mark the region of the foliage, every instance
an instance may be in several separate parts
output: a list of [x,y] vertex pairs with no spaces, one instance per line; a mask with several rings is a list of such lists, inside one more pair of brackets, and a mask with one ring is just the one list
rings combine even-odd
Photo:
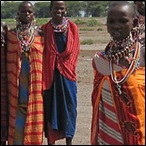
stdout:
[[77,18],[74,22],[78,25],[82,25],[86,23],[86,22],[78,18],[78,20]]
[[86,1],[87,5],[86,14],[88,16],[96,17],[105,16],[106,15],[106,11],[108,4],[109,6],[109,1]]
[[[106,29],[105,22],[105,17],[103,18],[99,17],[95,18],[84,17],[86,18],[70,18],[70,20],[76,23],[77,22],[79,22],[79,26],[80,36],[84,36],[82,40],[81,41],[81,45],[90,45],[94,44],[98,42],[99,44],[99,42],[104,44],[107,40],[106,38],[105,40],[105,35],[103,40],[102,38],[98,40],[99,39],[94,39],[93,34],[95,35],[96,34],[104,34]],[[7,24],[10,29],[15,27],[16,26],[16,22],[15,19],[1,19],[1,21],[3,21]],[[36,23],[38,27],[39,25],[39,27],[43,24],[47,23],[51,18],[51,17],[47,18],[36,18]],[[97,23],[96,24],[95,26],[88,26],[89,22],[93,23]],[[91,35],[91,36],[89,35],[90,33]]]
[[[6,23],[10,28],[13,28],[16,24],[16,23],[15,19],[1,19],[1,21]],[[49,18],[36,18],[36,24],[37,26],[41,26],[41,25],[46,23],[51,19]]]
[[[67,16],[70,17],[84,17],[85,14],[85,17],[101,17],[106,15],[106,9],[109,3],[109,1],[66,1],[67,5]],[[20,2],[7,1],[3,1],[5,2],[1,3],[1,18],[15,18],[15,17],[17,13],[18,6]],[[48,1],[46,2],[37,2],[34,4],[35,8],[35,13],[37,18],[45,18],[50,17],[50,10],[49,5],[50,7],[50,2]]]
[[78,20],[77,18],[74,22],[78,25],[85,25],[91,27],[96,26],[98,26],[103,25],[94,18],[89,18],[88,20],[84,19],[84,20],[78,18]]
[[34,4],[35,8],[35,12],[37,13],[35,13],[37,18],[47,18],[50,16],[49,13],[50,15],[49,11],[50,13],[49,4],[51,3],[47,2],[49,3],[43,2],[38,2],[40,3],[36,3]]
[[91,39],[88,39],[81,41],[81,44],[84,45],[89,45],[94,44],[94,41]]
[[40,26],[48,22],[51,18],[36,18],[36,23],[39,27]]
[[81,17],[82,15],[81,11],[82,12],[85,11],[86,5],[87,4],[83,1],[66,1],[67,3],[67,16],[70,17]]
[[87,22],[87,26],[92,26],[90,27],[100,25],[100,23],[95,19],[91,19]]
[[1,18],[15,18],[17,14],[18,4],[19,6],[20,2],[10,2],[12,1],[8,2],[6,1],[2,3],[1,4]]
[[[94,18],[71,18],[69,19],[77,24],[77,25],[82,26],[86,26],[86,28],[81,28],[85,30],[85,29],[87,30],[91,30],[94,25],[95,26],[97,27],[98,26],[102,26],[103,24],[98,21]],[[51,18],[51,17],[47,18],[36,18],[36,25],[40,26],[48,22]],[[1,19],[1,21],[3,21],[9,26],[10,26],[11,29],[14,25],[15,27],[16,22],[15,19]],[[91,28],[87,28],[90,27],[91,27]]]

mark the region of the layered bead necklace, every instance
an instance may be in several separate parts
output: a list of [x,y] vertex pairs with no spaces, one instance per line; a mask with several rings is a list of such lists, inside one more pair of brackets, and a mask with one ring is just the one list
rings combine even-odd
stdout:
[[133,50],[132,49],[135,43],[136,39],[134,39],[133,40],[132,35],[131,33],[128,37],[120,41],[112,40],[106,48],[105,53],[106,51],[105,56],[108,60],[114,61],[118,61],[116,62],[120,61],[118,60],[124,57],[129,55]]
[[[136,39],[132,40],[130,35],[129,37],[119,42],[113,41],[110,42],[111,46],[110,51],[113,50],[113,48],[115,49],[114,47],[120,48],[120,50],[116,51],[112,54],[112,52],[110,52],[111,54],[110,56],[110,54],[106,55],[109,60],[109,65],[111,77],[112,80],[116,85],[119,95],[123,94],[122,93],[121,88],[121,84],[123,84],[133,72],[138,66],[140,53],[140,47],[138,43],[136,43]],[[130,65],[129,66],[123,78],[119,80],[117,78],[116,72],[113,67],[113,61],[116,61],[116,59],[125,58],[123,57],[129,56],[127,55],[131,52],[134,52],[134,54],[132,58],[131,59]],[[127,43],[125,43],[129,40],[131,42]]]
[[22,52],[28,52],[30,49],[30,47],[34,40],[35,26],[34,27],[31,23],[27,24],[23,24],[20,22],[19,22],[16,29],[17,39],[19,40],[22,50]]
[[69,19],[65,17],[63,17],[62,23],[58,25],[56,25],[53,21],[53,19],[51,19],[51,25],[53,26],[54,30],[54,32],[65,32],[68,26],[68,23]]

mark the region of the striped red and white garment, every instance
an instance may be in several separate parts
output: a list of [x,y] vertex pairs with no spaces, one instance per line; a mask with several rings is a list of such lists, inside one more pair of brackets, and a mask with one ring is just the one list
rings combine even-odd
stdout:
[[[95,75],[94,78],[94,83],[92,95],[92,101],[93,111],[92,115],[91,134],[91,145],[143,145],[145,142],[145,112],[144,114],[145,108],[145,88],[144,90],[145,84],[144,82],[145,78],[145,68],[141,67],[135,70],[126,81],[122,85],[122,93],[124,92],[126,96],[121,95],[117,94],[116,86],[113,82],[110,75],[109,63],[105,57],[104,58],[104,53],[98,53],[94,56],[93,61],[93,67]],[[115,70],[117,75],[120,80],[126,74],[127,69],[117,64],[113,64]],[[127,104],[127,101],[130,101],[130,104]]]
[[102,96],[99,105],[99,129],[97,143],[98,141],[99,145],[118,145],[123,145],[123,138],[121,134],[121,131],[119,125],[119,121],[116,113],[115,106],[112,105],[116,105],[115,104],[113,100],[112,95],[110,91],[110,87],[108,83],[109,82],[105,80],[103,84],[102,93],[101,91]]

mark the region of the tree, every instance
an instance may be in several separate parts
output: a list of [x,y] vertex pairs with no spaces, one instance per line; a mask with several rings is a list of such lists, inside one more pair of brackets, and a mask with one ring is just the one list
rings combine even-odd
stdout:
[[68,8],[67,12],[68,12],[67,16],[70,17],[80,17],[81,15],[81,11],[84,11],[85,5],[85,3],[80,1],[66,1],[67,3],[67,8]]
[[[67,15],[69,17],[81,17],[83,12],[84,14],[85,12],[85,16],[88,17],[90,16],[95,17],[101,17],[106,16],[106,9],[110,1],[67,1],[66,0],[68,9],[67,12],[68,12]],[[1,4],[1,17],[2,19],[7,18],[15,18],[18,7],[18,6],[20,2],[6,1],[2,3]],[[50,17],[50,10],[49,5],[50,7],[50,3],[49,1],[47,2],[38,2],[34,4],[35,8],[36,16],[38,18],[45,18]]]
[[18,6],[20,3],[21,2],[11,2],[13,1],[7,2],[8,1],[1,3],[1,16],[2,20],[4,18],[15,18],[17,16],[17,12]]
[[36,13],[36,17],[41,18],[46,18],[50,16],[50,12],[49,14],[50,10],[50,7],[49,9],[50,2],[46,3],[48,2],[39,2],[34,4],[35,8],[35,13],[36,11],[35,15]]
[[86,16],[99,17],[107,15],[106,14],[106,9],[109,3],[109,1],[86,1],[87,8],[86,9]]

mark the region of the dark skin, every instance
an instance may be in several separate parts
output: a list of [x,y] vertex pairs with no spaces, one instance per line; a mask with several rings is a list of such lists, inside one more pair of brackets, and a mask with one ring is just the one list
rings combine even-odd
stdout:
[[66,8],[67,10],[65,1],[51,1],[51,3],[52,3],[50,8],[53,21],[56,25],[63,23],[62,22],[63,17],[66,15]]
[[130,6],[125,5],[121,6],[117,6],[119,5],[112,7],[109,11],[107,17],[107,28],[108,32],[111,36],[115,40],[119,41],[126,38],[130,33],[133,27],[133,17],[132,13],[133,13],[130,7]]
[[[31,23],[34,19],[35,15],[34,17],[34,5],[33,7],[32,3],[28,2],[23,2],[19,5],[18,10],[18,14],[17,12],[18,18],[22,24],[27,24]],[[35,35],[43,35],[41,30],[39,29],[38,28],[35,32]]]
[[[119,41],[124,39],[128,37],[133,26],[133,20],[132,13],[130,10],[129,12],[130,8],[131,7],[127,7],[127,5],[113,5],[115,6],[111,6],[108,12],[107,17],[107,30],[109,34],[110,34],[113,39],[114,40]],[[123,65],[127,66],[128,68],[128,64],[127,60],[126,60],[122,58],[119,62]]]
[[20,21],[25,24],[30,23],[33,21],[34,15],[34,10],[33,5],[29,2],[25,2],[21,3],[18,9],[18,16]]
[[[130,5],[126,5],[122,4],[124,5],[118,5],[111,7],[109,11],[108,10],[107,21],[107,29],[109,33],[113,39],[119,41],[124,39],[128,37],[133,27],[134,21],[134,11]],[[122,60],[121,58],[120,63],[123,65],[128,67],[127,64],[128,64],[127,60],[123,59]],[[144,62],[144,56],[143,57],[142,55],[140,60],[142,65]]]
[[145,16],[145,1],[134,1],[135,4],[137,8],[137,11],[143,16]]
[[[57,25],[62,24],[63,18],[66,14],[67,9],[65,1],[51,1],[50,11],[51,11],[52,18],[53,22]],[[66,140],[66,145],[72,145],[72,138],[67,137]],[[49,145],[51,145],[50,143]]]
[[[145,16],[145,1],[134,1],[135,4],[138,12],[143,16]],[[145,67],[145,47],[142,47],[141,49],[140,62],[141,66],[144,67]]]
[[[24,2],[20,3],[20,4],[18,8],[18,12],[17,14],[19,21],[23,24],[27,24],[31,23],[34,19],[34,5],[33,7],[32,3],[28,2]],[[2,22],[1,25],[2,29],[3,27],[3,32],[0,34],[3,34],[3,38],[5,37],[7,29],[7,25],[6,24]],[[35,29],[35,36],[39,35],[40,36],[44,35],[43,34],[41,29]],[[1,36],[1,46],[2,44],[2,43],[3,41]],[[16,32],[16,29],[11,30],[15,32]]]

